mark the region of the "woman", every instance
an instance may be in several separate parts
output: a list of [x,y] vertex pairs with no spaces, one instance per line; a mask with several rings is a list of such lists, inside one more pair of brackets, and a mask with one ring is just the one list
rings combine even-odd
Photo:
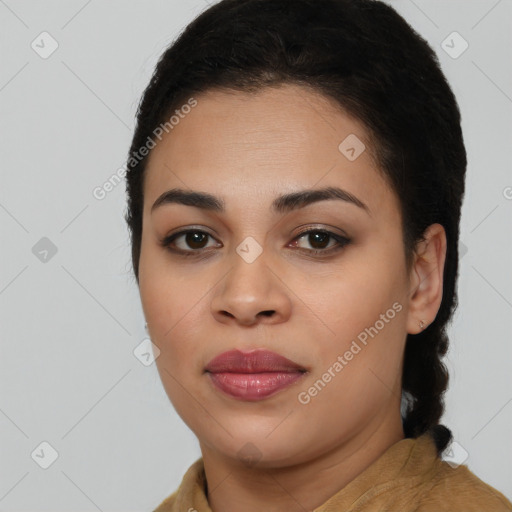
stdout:
[[448,349],[447,325],[456,306],[459,222],[464,189],[466,158],[457,103],[430,47],[390,6],[374,0],[223,0],[202,13],[163,54],[140,104],[129,158],[127,222],[131,233],[133,266],[151,339],[160,352],[156,360],[164,388],[179,415],[198,437],[202,455],[187,471],[180,486],[156,511],[245,511],[501,511],[512,510],[508,498],[479,479],[464,465],[448,464],[439,457],[451,441],[451,431],[439,424],[448,377],[442,358]]

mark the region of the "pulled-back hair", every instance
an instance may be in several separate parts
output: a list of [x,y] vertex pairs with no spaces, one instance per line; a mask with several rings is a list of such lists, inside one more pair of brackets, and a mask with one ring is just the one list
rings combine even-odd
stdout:
[[426,432],[433,434],[439,454],[451,440],[451,431],[438,423],[444,410],[443,396],[448,385],[448,373],[442,359],[448,348],[447,324],[457,306],[458,245],[459,225],[464,188],[466,157],[457,102],[442,72],[436,55],[427,43],[393,8],[378,0],[222,0],[199,15],[162,54],[138,107],[136,127],[128,157],[127,187],[128,205],[125,217],[131,236],[133,268],[137,283],[142,234],[143,186],[147,157],[136,159],[132,156],[188,97],[214,89],[253,92],[265,87],[286,84],[299,84],[333,99],[346,113],[363,122],[368,132],[379,169],[398,197],[401,210],[404,250],[408,273],[411,268],[415,249],[429,224],[440,223],[446,231],[447,249],[444,271],[442,301],[435,320],[419,334],[407,336],[402,377],[402,421],[406,437],[416,437]]

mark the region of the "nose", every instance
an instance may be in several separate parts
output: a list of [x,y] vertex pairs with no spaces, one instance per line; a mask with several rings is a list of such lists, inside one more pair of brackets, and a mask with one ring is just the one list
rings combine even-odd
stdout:
[[226,324],[230,323],[249,326],[261,323],[270,324],[284,322],[289,318],[291,310],[291,302],[288,288],[275,264],[272,269],[264,251],[255,261],[247,262],[234,251],[230,262],[231,266],[225,277],[216,289],[211,302],[211,310],[214,317],[220,322]]

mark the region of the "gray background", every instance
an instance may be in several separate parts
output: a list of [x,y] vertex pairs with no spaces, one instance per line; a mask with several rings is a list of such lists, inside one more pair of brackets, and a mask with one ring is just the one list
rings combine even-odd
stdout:
[[[200,455],[197,440],[176,414],[162,388],[155,365],[145,366],[132,353],[145,337],[144,321],[137,288],[131,273],[128,233],[124,223],[125,191],[123,182],[99,201],[91,193],[123,165],[131,138],[137,102],[163,49],[208,4],[203,0],[102,1],[98,0],[44,1],[0,0],[1,65],[0,70],[1,169],[0,360],[0,511],[149,511],[177,488],[185,471]],[[450,330],[451,346],[447,361],[452,374],[444,423],[453,429],[456,440],[470,455],[466,462],[476,474],[512,499],[512,381],[512,275],[510,271],[512,224],[511,126],[512,108],[511,38],[512,0],[403,0],[390,2],[435,49],[460,104],[469,163],[461,227],[460,305]],[[470,44],[467,50],[455,59],[440,44],[455,30]],[[48,52],[52,42],[38,35],[47,30],[60,46],[45,60],[31,48],[31,42]],[[40,467],[52,452],[42,441],[49,443],[59,456],[46,470]],[[454,53],[462,48],[460,40],[447,39]]]

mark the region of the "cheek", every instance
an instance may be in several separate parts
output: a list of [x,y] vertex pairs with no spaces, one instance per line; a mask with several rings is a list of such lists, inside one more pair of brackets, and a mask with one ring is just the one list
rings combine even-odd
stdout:
[[139,288],[142,305],[146,319],[151,328],[151,333],[158,341],[167,338],[166,333],[171,334],[174,328],[193,306],[194,300],[200,291],[196,287],[193,278],[183,276],[178,266],[170,264],[164,251],[158,247],[153,247],[148,245],[142,249],[139,267]]
[[330,337],[334,340],[335,336],[341,342],[349,340],[367,327],[371,326],[397,302],[402,300],[404,284],[398,269],[360,258],[359,263],[349,266],[337,273],[317,281],[316,287],[311,287],[311,281],[298,293],[330,330]]
[[329,329],[325,329],[320,322],[316,322],[315,332],[323,329],[322,343],[314,345],[321,362],[315,375],[317,379],[334,364],[340,355],[344,359],[342,372],[345,377],[332,380],[338,382],[331,387],[357,386],[360,390],[369,392],[373,389],[372,385],[383,386],[378,379],[391,387],[395,385],[396,376],[399,372],[405,339],[404,335],[406,319],[404,297],[406,286],[400,255],[395,251],[391,254],[381,250],[359,252],[355,260],[346,263],[342,269],[323,281],[315,291],[309,283],[310,290],[305,301]]
[[370,289],[371,294],[333,294],[330,304],[331,312],[326,316],[330,328],[335,334],[323,336],[320,343],[315,344],[315,351],[318,355],[318,363],[308,381],[300,390],[318,397],[311,399],[308,409],[311,414],[325,419],[335,432],[341,417],[349,424],[360,422],[364,423],[390,399],[394,393],[399,393],[402,360],[405,341],[405,307],[384,289],[381,295],[377,294],[377,289]]
[[208,313],[208,298],[206,284],[207,280],[197,272],[184,274],[178,265],[170,265],[160,248],[142,251],[139,269],[139,290],[145,317],[150,327],[151,341],[160,349],[160,354],[156,361],[167,389],[172,387],[173,393],[179,391],[174,389],[173,379],[163,371],[165,369],[181,382],[196,376],[201,370],[202,357],[197,341],[204,336],[204,327]]

